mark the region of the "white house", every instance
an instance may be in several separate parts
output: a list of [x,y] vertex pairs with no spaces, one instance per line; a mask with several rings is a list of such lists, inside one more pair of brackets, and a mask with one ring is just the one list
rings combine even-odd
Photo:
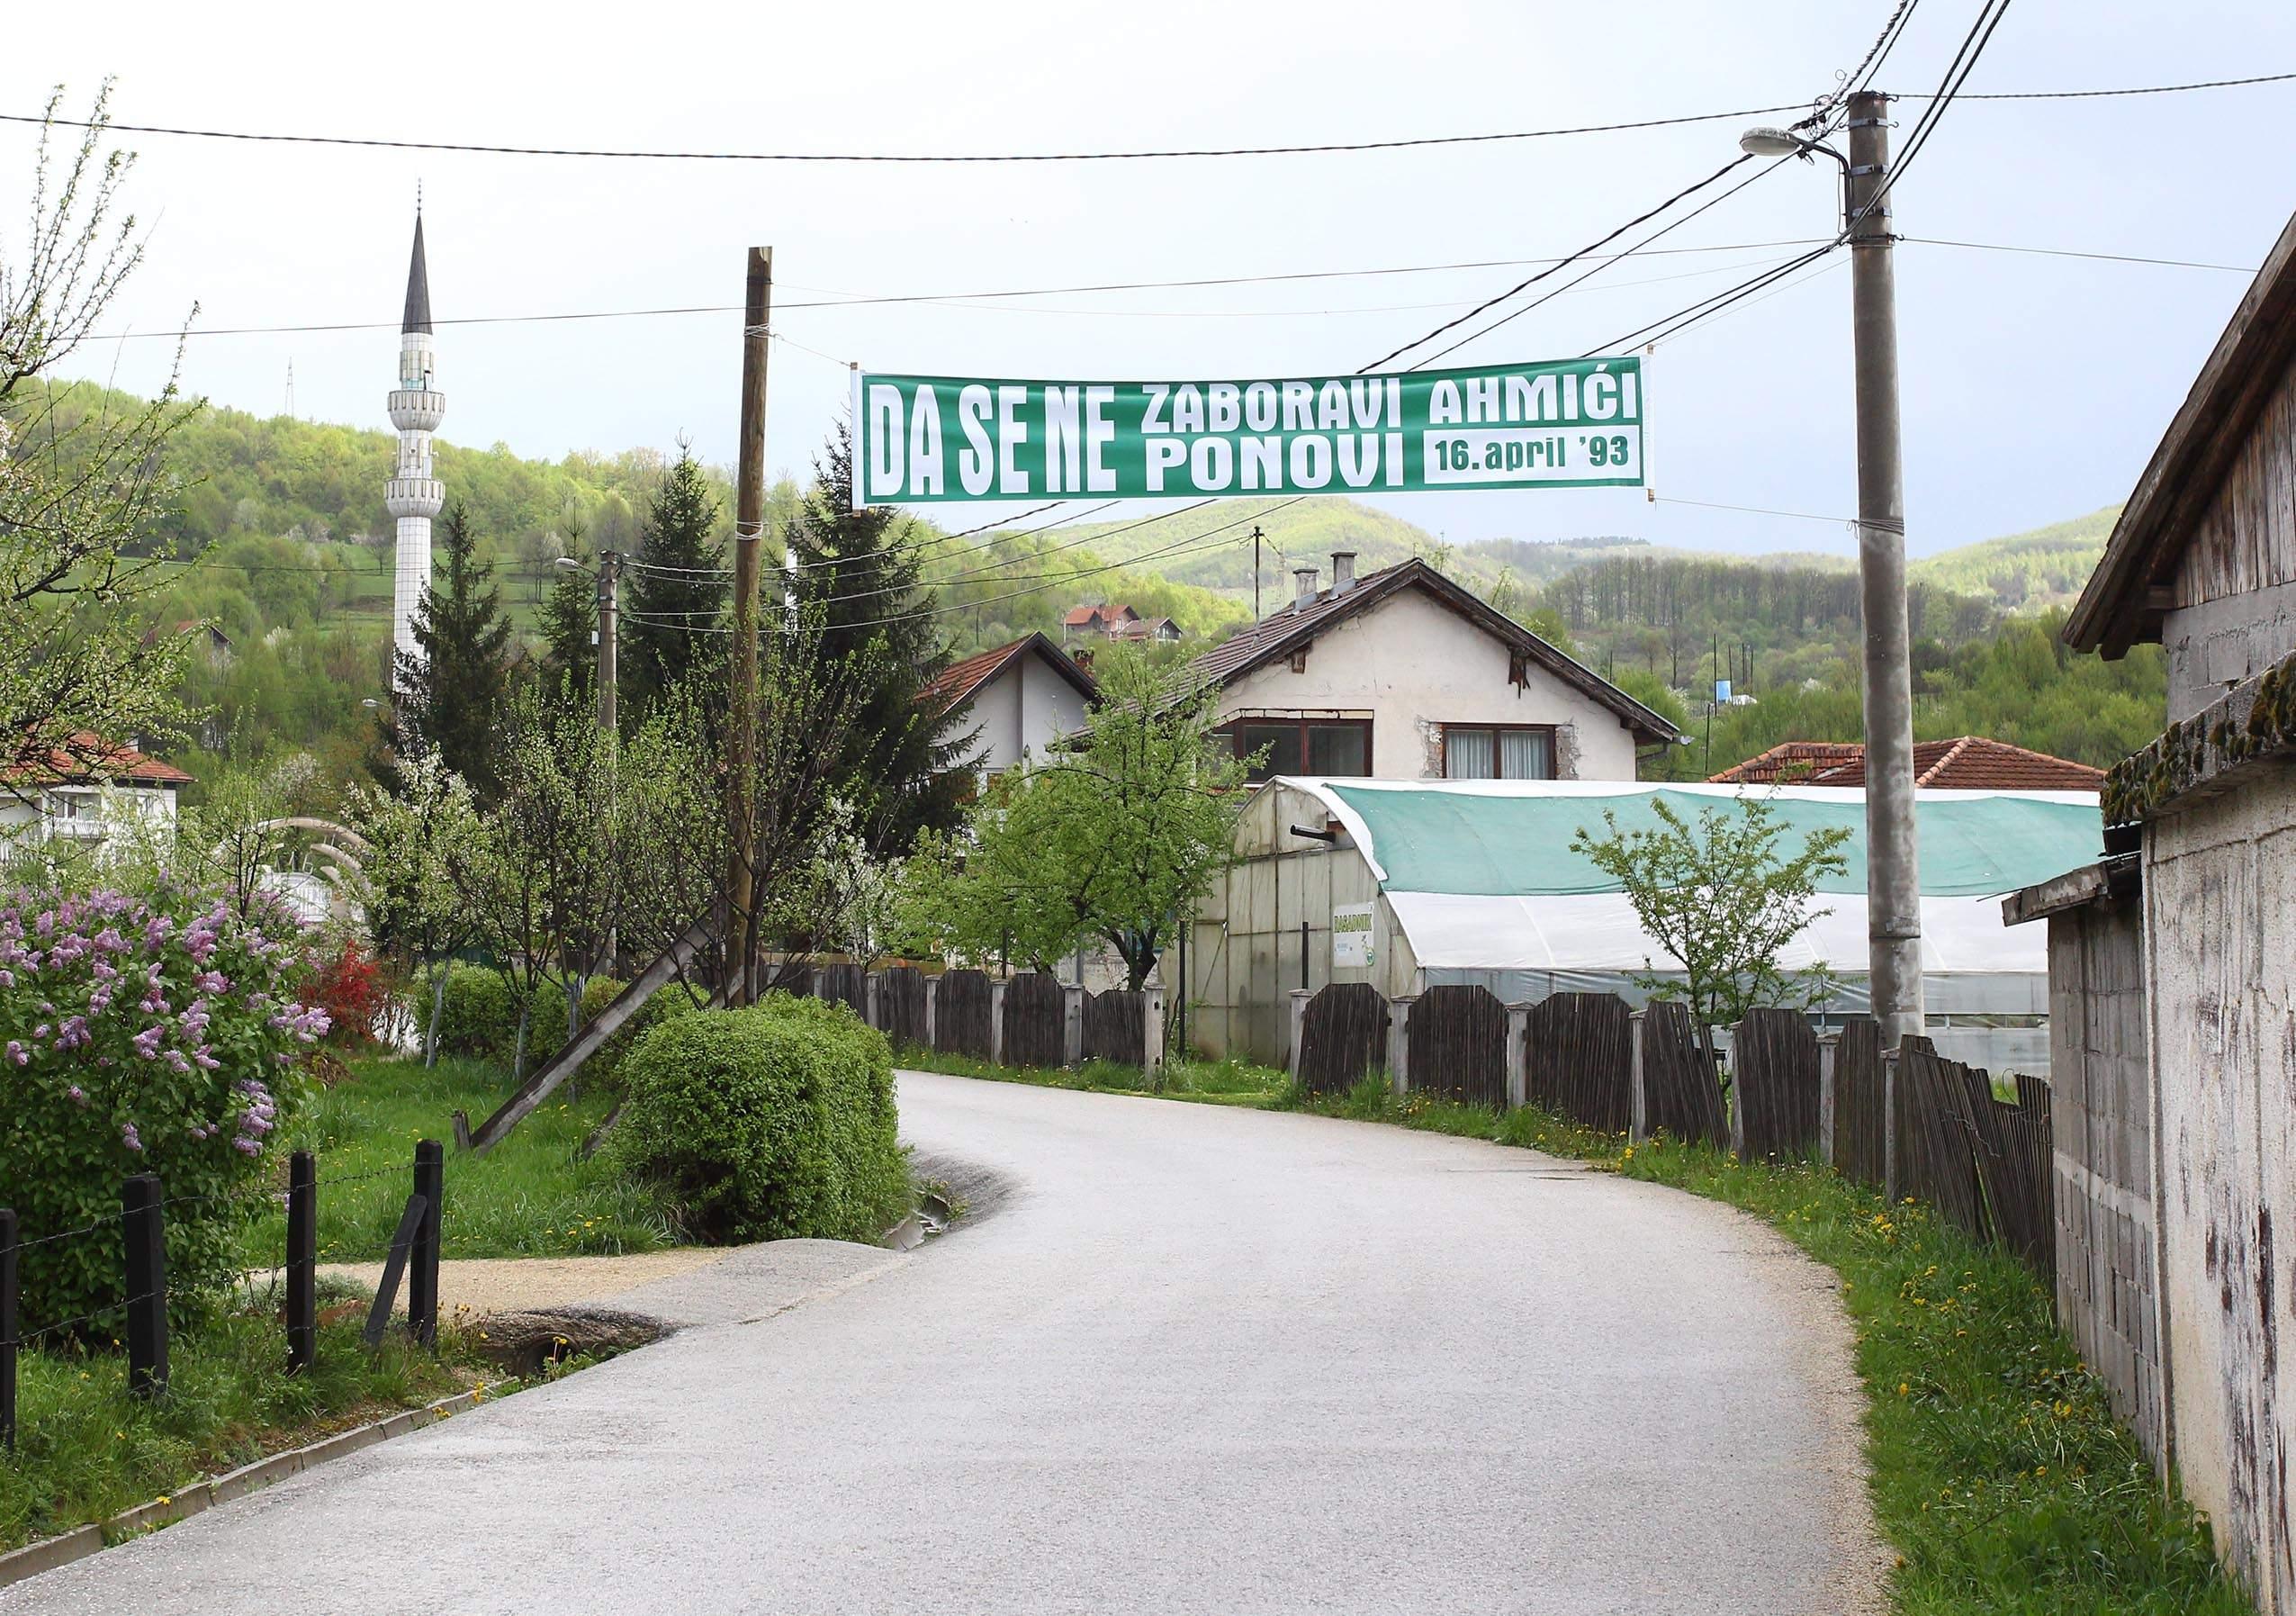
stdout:
[[1357,579],[1353,551],[1334,552],[1332,584],[1319,590],[1317,568],[1296,568],[1297,598],[1192,664],[1199,676],[1219,684],[1220,724],[1240,756],[1269,749],[1253,779],[1276,776],[1634,781],[1639,751],[1676,744],[1682,738],[1666,719],[1419,560],[1411,559]]
[[179,768],[147,756],[131,746],[110,745],[83,731],[44,758],[22,761],[10,768],[0,788],[0,845],[27,835],[41,840],[66,839],[92,844],[104,839],[115,825],[131,815],[172,825],[176,816],[176,795],[193,778]]
[[950,767],[968,769],[980,778],[994,775],[1020,762],[1025,753],[1041,754],[1055,739],[1083,728],[1098,688],[1085,669],[1040,632],[954,663],[924,687],[919,699],[944,711],[944,732],[971,733],[970,745]]

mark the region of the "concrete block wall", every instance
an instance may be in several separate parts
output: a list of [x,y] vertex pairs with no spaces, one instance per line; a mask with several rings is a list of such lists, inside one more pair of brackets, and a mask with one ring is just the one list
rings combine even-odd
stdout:
[[2051,1070],[2057,1312],[2061,1325],[2109,1388],[2116,1411],[2159,1463],[2165,1462],[2165,1408],[2153,1205],[2153,1106],[2145,1011],[2142,906],[2135,898],[2065,911],[2049,918]]

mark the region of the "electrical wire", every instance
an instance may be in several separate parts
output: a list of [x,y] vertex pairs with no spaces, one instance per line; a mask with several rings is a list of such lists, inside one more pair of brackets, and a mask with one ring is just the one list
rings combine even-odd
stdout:
[[[2248,86],[2296,81],[2296,71],[2239,77],[2151,86],[2080,90],[1967,93],[1958,98],[1967,100],[1995,101],[2026,101],[2145,96],[2204,90]],[[1907,100],[1925,97],[1908,95]]]
[[2138,256],[1932,238],[1905,237],[1898,238],[1904,243],[2005,253],[2055,257],[2083,260],[2226,272],[2253,276],[2259,272],[2256,266]]
[[1486,301],[1463,314],[1356,368],[1356,375],[1370,372],[1453,330],[1499,302],[1512,297],[1589,254],[1711,185],[1751,158],[1750,154],[1741,154],[1713,172],[1610,231],[1585,248]]
[[561,148],[254,131],[83,121],[30,114],[0,113],[0,122],[265,144],[320,145],[389,149],[594,159],[946,166],[1247,158],[1391,150],[1517,141],[1666,128],[1799,110],[1788,105],[1546,129],[1279,146],[1015,153],[824,153]]
[[[1099,294],[1145,290],[1178,290],[1517,267],[1581,261],[1587,254],[1564,257],[1534,257],[1134,282],[1090,284],[973,292],[882,294],[846,294],[778,303],[775,312],[913,304],[958,304],[1028,297]],[[90,342],[228,336],[312,334],[400,330],[398,320],[106,332],[88,338]],[[708,304],[545,313],[463,317],[433,316],[435,326],[500,325],[743,312],[741,305]],[[1644,256],[1677,256],[1760,250],[1812,244],[1814,239],[1724,243],[1659,249]]]

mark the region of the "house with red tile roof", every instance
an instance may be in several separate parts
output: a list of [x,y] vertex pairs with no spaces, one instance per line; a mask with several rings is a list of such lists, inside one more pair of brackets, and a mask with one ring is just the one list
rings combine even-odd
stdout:
[[972,736],[956,765],[983,775],[997,773],[1031,754],[1041,755],[1055,739],[1083,728],[1090,705],[1097,697],[1097,685],[1083,665],[1040,632],[953,663],[923,687],[919,699],[943,714],[943,735]]
[[176,814],[176,794],[194,779],[183,770],[124,744],[109,743],[89,732],[77,732],[59,746],[25,753],[0,770],[0,847],[26,834],[41,839],[103,840],[114,822],[128,813],[172,823]]
[[[1915,743],[1913,768],[1916,787],[1946,790],[2044,790],[2099,791],[2104,771],[1979,736]],[[1789,741],[1709,777],[1710,782],[1773,784],[1862,789],[1866,783],[1863,746],[1860,743]]]

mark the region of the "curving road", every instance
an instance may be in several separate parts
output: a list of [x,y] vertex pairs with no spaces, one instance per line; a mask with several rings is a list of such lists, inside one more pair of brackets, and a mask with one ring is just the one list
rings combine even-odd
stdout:
[[1713,1204],[1517,1151],[1364,1124],[905,1073],[904,1134],[921,1148],[997,1169],[1013,1186],[1004,1205],[905,1259],[849,1250],[800,1306],[743,1285],[739,1262],[704,1270],[671,1311],[718,1323],[354,1457],[0,1593],[1,1612],[587,1612],[1263,1613],[1308,1611],[1774,1616],[1872,1608],[1881,1579],[1857,1456],[1859,1397],[1832,1278],[1755,1223]]

